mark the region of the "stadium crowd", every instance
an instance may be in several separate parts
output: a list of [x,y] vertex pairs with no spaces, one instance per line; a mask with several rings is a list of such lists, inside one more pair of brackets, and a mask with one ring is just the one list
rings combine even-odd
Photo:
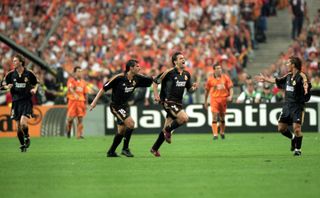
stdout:
[[[263,71],[263,75],[269,76],[280,77],[287,73],[286,67],[282,67],[287,60],[291,56],[295,56],[299,57],[302,61],[302,72],[306,73],[311,82],[312,86],[312,92],[319,96],[320,90],[320,62],[319,58],[320,42],[320,9],[319,9],[316,16],[312,19],[302,31],[298,38],[294,39],[291,44],[287,50],[281,53],[275,63],[271,65]],[[273,95],[277,96],[278,99],[281,99],[282,91],[275,87],[271,87]]]
[[[250,77],[245,73],[249,57],[253,55],[253,50],[258,48],[258,42],[265,42],[266,20],[267,16],[276,14],[277,1],[282,8],[286,6],[287,1],[261,0],[186,0],[182,1],[156,0],[143,1],[135,0],[128,1],[120,0],[91,1],[85,0],[71,1],[57,0],[51,1],[23,0],[18,2],[5,0],[0,3],[0,31],[19,44],[33,52],[37,52],[57,17],[57,13],[65,6],[64,16],[55,32],[50,38],[47,47],[39,53],[47,63],[58,71],[58,79],[54,77],[35,65],[31,66],[42,84],[35,103],[41,104],[50,102],[65,103],[65,82],[75,66],[80,66],[84,72],[85,80],[90,83],[91,92],[95,93],[109,77],[122,71],[125,63],[130,57],[138,59],[143,69],[143,73],[154,76],[168,67],[171,67],[170,58],[174,51],[182,51],[187,59],[187,65],[193,76],[203,87],[208,75],[211,71],[214,63],[220,62],[223,68],[230,76],[234,84],[238,86],[250,81]],[[264,71],[265,74],[279,76],[285,72],[280,66],[289,56],[294,54],[304,58],[305,62],[304,66],[309,76],[319,85],[318,63],[319,39],[319,14],[308,27],[292,45],[289,49],[280,56],[277,62]],[[4,44],[0,42],[0,65],[2,76],[11,69],[11,57],[15,52]],[[203,101],[204,88],[198,90],[193,98],[187,96],[186,103]],[[0,102],[0,103],[10,103],[9,93]]]

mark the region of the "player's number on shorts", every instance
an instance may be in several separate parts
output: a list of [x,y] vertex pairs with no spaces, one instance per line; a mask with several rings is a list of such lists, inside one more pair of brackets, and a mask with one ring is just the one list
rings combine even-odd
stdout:
[[123,109],[119,109],[118,112],[123,116],[127,115],[126,114],[126,111]]
[[171,108],[172,108],[176,111],[178,111],[178,109],[176,105],[172,105]]

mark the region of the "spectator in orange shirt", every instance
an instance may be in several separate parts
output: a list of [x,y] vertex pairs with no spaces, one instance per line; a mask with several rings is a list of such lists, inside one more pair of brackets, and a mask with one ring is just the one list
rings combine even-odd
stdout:
[[220,127],[220,134],[222,139],[226,138],[225,137],[225,119],[224,121],[227,105],[227,101],[232,101],[233,93],[233,84],[229,76],[225,74],[222,72],[222,68],[220,64],[216,64],[213,66],[214,72],[213,76],[208,78],[206,85],[204,106],[207,110],[208,106],[207,100],[210,92],[210,101],[212,116],[212,124],[213,140],[219,139],[218,138],[218,117],[219,115]]
[[86,95],[88,91],[87,88],[86,83],[82,78],[82,72],[81,68],[78,66],[73,69],[74,76],[69,78],[67,83],[68,91],[67,96],[68,102],[67,123],[67,137],[70,138],[71,134],[71,129],[74,118],[77,117],[77,138],[79,139],[83,139],[83,117],[85,116],[86,112],[86,101],[87,103]]

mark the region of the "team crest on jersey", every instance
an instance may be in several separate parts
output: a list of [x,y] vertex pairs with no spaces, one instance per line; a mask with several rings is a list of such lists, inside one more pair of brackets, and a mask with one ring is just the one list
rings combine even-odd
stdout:
[[294,86],[296,85],[296,81],[294,80],[292,83],[293,87]]
[[28,82],[28,78],[26,76],[24,79],[24,82]]
[[185,77],[184,77],[187,82],[188,78],[186,74]]
[[134,87],[136,85],[136,81],[132,80],[134,81],[132,83]]

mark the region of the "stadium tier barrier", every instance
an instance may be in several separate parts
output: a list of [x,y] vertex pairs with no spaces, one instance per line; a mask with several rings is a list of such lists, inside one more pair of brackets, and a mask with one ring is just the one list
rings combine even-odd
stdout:
[[[225,132],[232,132],[236,133],[245,132],[275,132],[277,129],[277,120],[281,112],[282,104],[229,104],[225,119],[227,127]],[[34,106],[34,118],[30,119],[29,123],[30,129],[29,129],[31,137],[50,136],[64,136],[66,127],[66,118],[67,108],[62,104],[57,106]],[[136,125],[135,133],[146,134],[151,134],[159,132],[164,121],[166,113],[159,105],[152,105],[148,107],[141,105],[134,105],[130,107],[130,113],[134,120]],[[84,132],[85,136],[101,136],[115,133],[116,129],[116,124],[115,119],[108,105],[97,105],[93,112],[88,111],[84,121]],[[193,104],[185,106],[185,110],[189,116],[189,121],[186,126],[177,129],[176,133],[211,133],[211,128],[212,116],[209,108],[206,112],[202,104]],[[305,110],[305,117],[303,127],[304,132],[320,132],[320,103],[307,103]],[[16,137],[16,126],[15,121],[10,119],[10,112],[11,108],[3,105],[0,109],[0,137]],[[74,125],[73,132],[75,127]]]

